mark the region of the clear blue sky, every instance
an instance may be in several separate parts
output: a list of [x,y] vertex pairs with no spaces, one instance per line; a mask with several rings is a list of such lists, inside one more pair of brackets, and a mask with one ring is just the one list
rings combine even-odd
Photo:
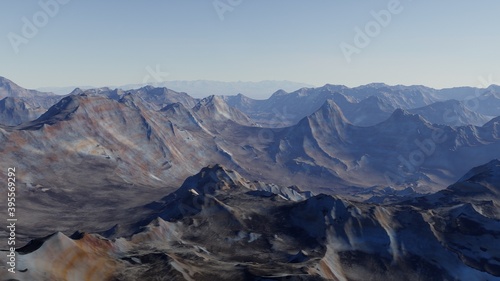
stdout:
[[390,23],[371,39],[370,44],[351,56],[351,63],[347,62],[339,45],[343,42],[354,45],[355,27],[363,29],[373,18],[370,12],[385,9],[390,1],[292,0],[241,0],[241,4],[224,13],[221,21],[213,5],[214,0],[152,0],[148,1],[88,0],[73,0],[59,7],[59,11],[25,44],[21,42],[16,55],[9,38],[11,31],[22,37],[23,16],[32,21],[37,12],[43,11],[38,1],[1,0],[0,5],[0,74],[26,87],[93,85],[97,86],[141,83],[148,74],[146,67],[154,69],[159,64],[161,71],[170,73],[166,80],[196,80],[201,79],[225,81],[291,80],[320,86],[326,83],[355,86],[372,82],[384,82],[390,84],[422,84],[439,88],[464,85],[478,86],[478,77],[492,75],[496,83],[500,78],[500,16],[500,0],[470,1],[400,0],[402,11],[392,15]]

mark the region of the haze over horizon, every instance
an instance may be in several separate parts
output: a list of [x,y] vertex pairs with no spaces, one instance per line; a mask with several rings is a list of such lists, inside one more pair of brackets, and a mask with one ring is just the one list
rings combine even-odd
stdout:
[[[493,36],[500,21],[496,16],[500,3],[487,0],[480,5],[466,1],[455,1],[451,4],[426,1],[372,1],[368,3],[330,1],[315,5],[302,1],[221,1],[191,2],[175,1],[155,2],[149,5],[131,2],[67,1],[43,0],[22,2],[12,1],[3,3],[0,16],[3,20],[0,31],[3,36],[0,41],[1,55],[0,75],[28,88],[79,86],[101,86],[151,83],[176,80],[250,81],[285,80],[320,86],[327,84],[341,84],[351,87],[377,82],[393,85],[423,85],[435,88],[463,86],[486,87],[500,79],[498,71],[500,38]],[[36,32],[23,34],[29,24],[35,25]],[[349,49],[352,53],[346,55],[346,45]]]

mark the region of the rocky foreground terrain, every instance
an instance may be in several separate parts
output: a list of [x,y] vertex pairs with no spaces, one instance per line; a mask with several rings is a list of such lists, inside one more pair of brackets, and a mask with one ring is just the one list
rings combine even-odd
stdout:
[[316,194],[245,179],[236,172],[217,165],[202,169],[198,174],[188,178],[178,190],[160,199],[138,208],[136,212],[151,211],[149,215],[131,224],[118,225],[100,234],[76,232],[70,237],[60,232],[32,241],[18,251],[18,272],[13,279],[4,271],[1,276],[9,276],[7,280],[260,280],[500,280],[500,211],[500,161],[496,160],[474,169],[455,184],[440,192],[394,204],[375,204],[355,202],[336,196]]

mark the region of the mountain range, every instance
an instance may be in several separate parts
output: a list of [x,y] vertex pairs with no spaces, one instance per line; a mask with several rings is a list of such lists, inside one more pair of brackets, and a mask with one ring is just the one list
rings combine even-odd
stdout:
[[[193,98],[187,93],[149,86],[130,90],[104,88],[76,89],[64,97],[25,89],[4,78],[0,78],[0,135],[1,171],[15,165],[18,211],[17,242],[27,246],[17,249],[22,280],[156,280],[162,276],[167,280],[372,280],[494,280],[500,276],[496,240],[500,234],[499,216],[500,87],[476,88],[458,88],[454,100],[452,89],[437,90],[421,86],[392,86],[373,84],[352,88],[332,85],[316,88],[302,88],[293,92],[277,91],[267,100],[255,100],[242,95]],[[5,229],[0,235],[2,239],[9,235]]]
[[486,89],[472,88],[457,88],[457,95],[453,95],[455,88],[438,90],[421,86],[390,86],[383,84],[370,84],[354,88],[329,84],[318,88],[304,88],[289,93],[282,90],[275,92],[268,100],[255,100],[242,95],[224,97],[229,105],[239,109],[250,117],[266,126],[287,126],[295,124],[303,118],[313,113],[328,99],[333,100],[342,110],[347,119],[353,124],[361,126],[369,126],[377,124],[385,120],[397,109],[404,109],[418,114],[433,123],[453,126],[470,125],[482,125],[500,113],[500,92],[494,85]]
[[[156,82],[145,84],[131,84],[116,86],[109,86],[110,88],[133,89],[141,88],[150,85],[159,88],[170,88],[180,92],[187,92],[194,97],[201,98],[205,97],[208,95],[232,95],[240,93],[257,98],[266,98],[277,89],[283,89],[289,91],[304,87],[313,87],[312,85],[288,81],[277,81],[271,80],[256,82],[246,82],[242,81],[234,82],[228,82],[205,80],[188,81],[178,80],[174,80],[172,81]],[[38,91],[52,92],[61,95],[65,95],[69,93],[75,88],[89,89],[98,88],[89,86],[79,87],[73,86],[75,87],[49,87],[39,88]]]

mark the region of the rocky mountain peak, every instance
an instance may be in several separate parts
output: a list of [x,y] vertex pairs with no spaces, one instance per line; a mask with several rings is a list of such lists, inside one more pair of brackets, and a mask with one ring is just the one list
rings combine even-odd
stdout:
[[243,186],[246,181],[240,174],[233,170],[227,169],[221,165],[215,164],[202,168],[199,173],[186,179],[186,180],[179,190],[195,190],[199,194],[213,193],[217,190],[225,190],[233,188],[237,188]]
[[288,92],[284,91],[286,90],[280,89],[278,90],[271,95],[271,98],[274,97],[284,96],[288,94]]
[[199,101],[193,108],[193,110],[196,114],[199,120],[203,120],[208,119],[221,122],[224,121],[232,121],[239,124],[244,125],[250,125],[254,123],[248,117],[238,109],[232,107],[227,104],[223,97],[219,96],[212,95]]
[[393,112],[393,113],[384,123],[389,123],[395,122],[399,123],[404,122],[409,123],[407,122],[416,123],[429,123],[424,118],[417,114],[413,114],[403,109],[399,108]]
[[83,97],[84,93],[80,95],[76,95],[68,96],[63,98],[57,103],[51,107],[43,114],[37,119],[27,124],[27,128],[38,128],[46,124],[52,125],[59,121],[68,120],[73,113],[78,109],[80,105],[80,101]]
[[311,126],[318,126],[322,127],[327,126],[340,131],[351,123],[347,120],[339,106],[332,100],[328,99],[323,104],[316,112],[306,118]]

